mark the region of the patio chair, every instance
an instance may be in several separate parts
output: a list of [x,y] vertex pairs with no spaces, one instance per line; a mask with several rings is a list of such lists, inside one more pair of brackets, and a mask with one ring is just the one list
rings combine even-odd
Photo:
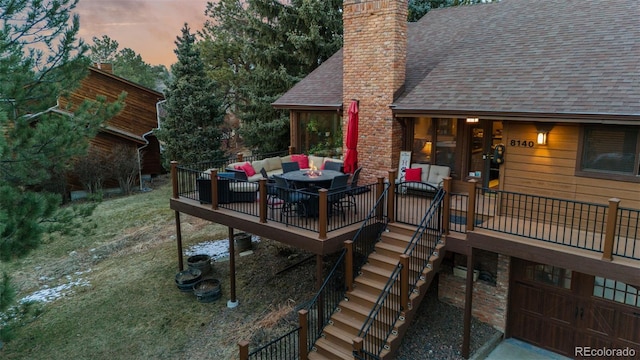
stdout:
[[297,162],[284,162],[283,161],[282,166],[283,173],[287,173],[293,171],[298,171],[300,170],[299,163]]
[[333,161],[325,161],[324,164],[324,170],[331,170],[335,171],[342,172],[342,170],[343,164],[339,162]]
[[353,212],[357,214],[357,206],[355,196],[356,195],[364,192],[369,189],[365,187],[359,187],[358,184],[360,172],[362,171],[362,167],[360,167],[355,170],[351,181],[348,187],[349,190],[347,194],[348,198],[346,201],[346,206],[355,208]]
[[309,200],[310,196],[290,187],[286,179],[280,176],[274,175],[275,187],[277,194],[277,198],[283,201],[280,213],[280,223],[284,215],[285,219],[285,224],[288,225],[288,217],[295,215],[306,216],[307,212],[305,203]]
[[348,193],[347,194],[347,190],[349,175],[345,174],[334,177],[328,190],[327,195],[328,208],[330,216],[334,210],[343,214],[343,220],[346,220],[346,215],[344,211],[344,204],[343,202]]
[[269,208],[274,209],[282,204],[282,200],[278,199],[278,192],[276,187],[276,183],[274,178],[269,178],[266,171],[263,167],[260,171],[263,178],[267,179],[266,188],[267,186],[267,203]]

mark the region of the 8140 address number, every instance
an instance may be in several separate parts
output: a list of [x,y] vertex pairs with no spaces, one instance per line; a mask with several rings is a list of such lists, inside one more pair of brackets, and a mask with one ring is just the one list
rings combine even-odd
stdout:
[[510,146],[519,147],[526,147],[530,148],[534,147],[535,144],[534,141],[530,140],[511,140],[509,144]]

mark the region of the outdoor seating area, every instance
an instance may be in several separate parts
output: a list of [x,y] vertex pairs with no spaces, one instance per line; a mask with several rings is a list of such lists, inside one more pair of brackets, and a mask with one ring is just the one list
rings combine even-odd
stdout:
[[426,192],[432,192],[442,187],[443,185],[444,179],[450,176],[451,169],[447,166],[428,164],[416,163],[412,163],[410,168],[405,169],[404,181],[401,182],[399,178],[396,184],[399,184],[399,191],[401,194],[405,194],[410,190]]
[[323,170],[325,169],[341,171],[343,162],[341,159],[311,155],[299,154],[292,154],[284,156],[277,156],[251,161],[239,161],[231,163],[227,165],[225,171],[236,174],[236,179],[257,182],[263,177],[270,178],[274,175],[281,175],[286,172],[294,170],[306,169]]

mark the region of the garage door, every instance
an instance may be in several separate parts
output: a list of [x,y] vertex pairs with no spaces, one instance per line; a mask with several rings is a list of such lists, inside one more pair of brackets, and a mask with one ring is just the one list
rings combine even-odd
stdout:
[[507,336],[517,338],[568,357],[579,357],[586,352],[603,349],[635,351],[636,356],[640,356],[640,293],[637,287],[612,280],[591,276],[552,266],[514,259],[512,265],[512,279],[510,295]]

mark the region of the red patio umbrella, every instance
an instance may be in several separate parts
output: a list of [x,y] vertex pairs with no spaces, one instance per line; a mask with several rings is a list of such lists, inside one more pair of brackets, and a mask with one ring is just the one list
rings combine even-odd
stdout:
[[359,116],[358,101],[353,100],[350,105],[348,111],[348,123],[346,137],[346,151],[344,159],[344,173],[354,173],[358,166],[357,155],[358,128]]

